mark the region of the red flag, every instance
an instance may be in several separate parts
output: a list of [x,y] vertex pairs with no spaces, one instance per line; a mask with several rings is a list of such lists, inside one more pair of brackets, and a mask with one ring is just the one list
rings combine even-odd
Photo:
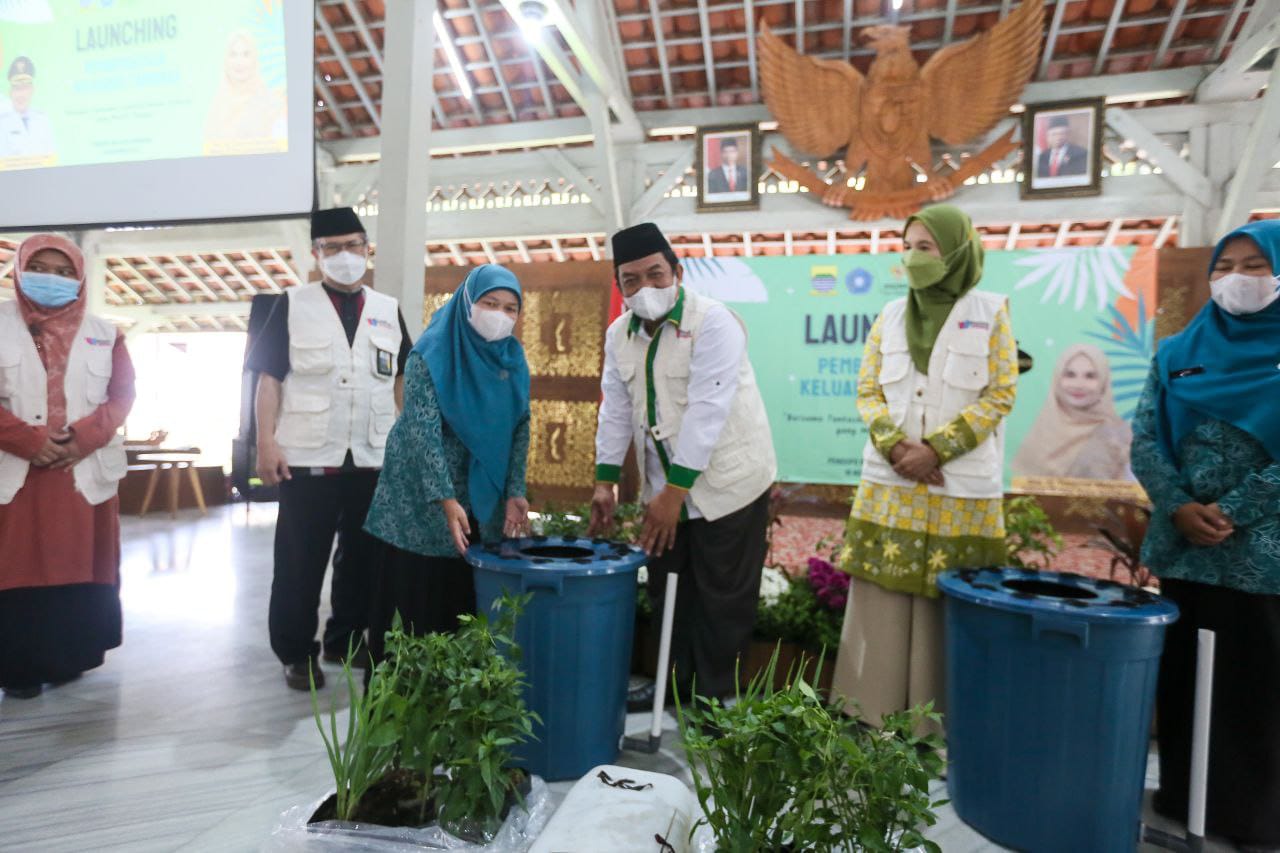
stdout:
[[607,322],[606,327],[619,317],[624,312],[625,308],[622,296],[615,277],[612,281],[610,295],[610,302]]

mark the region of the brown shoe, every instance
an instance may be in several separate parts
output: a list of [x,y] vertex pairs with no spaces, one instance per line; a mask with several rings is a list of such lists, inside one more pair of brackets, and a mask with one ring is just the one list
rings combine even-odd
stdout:
[[316,689],[324,688],[325,683],[324,675],[317,658],[311,657],[297,663],[286,665],[284,669],[284,675],[287,686],[292,689],[302,691],[310,691],[312,675]]

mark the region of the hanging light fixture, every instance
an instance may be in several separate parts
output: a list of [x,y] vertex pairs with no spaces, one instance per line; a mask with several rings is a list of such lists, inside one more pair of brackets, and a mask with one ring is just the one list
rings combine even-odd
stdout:
[[543,0],[521,0],[518,5],[518,13],[515,20],[528,41],[535,42],[540,40],[544,29],[548,24],[548,9]]

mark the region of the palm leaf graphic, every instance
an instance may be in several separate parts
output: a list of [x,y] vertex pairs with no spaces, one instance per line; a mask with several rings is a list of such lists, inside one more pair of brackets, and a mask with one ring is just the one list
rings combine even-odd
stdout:
[[1104,344],[1104,353],[1110,362],[1114,378],[1112,383],[1115,401],[1122,417],[1131,419],[1144,385],[1154,351],[1154,318],[1149,317],[1144,294],[1138,293],[1137,323],[1133,324],[1113,305],[1108,307],[1108,316],[1097,319],[1102,331],[1087,332],[1085,336]]

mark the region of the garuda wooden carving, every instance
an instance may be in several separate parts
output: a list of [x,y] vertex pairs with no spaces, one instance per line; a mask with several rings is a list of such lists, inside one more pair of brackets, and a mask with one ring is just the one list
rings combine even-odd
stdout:
[[[921,69],[913,57],[909,43],[909,27],[871,26],[860,33],[877,51],[866,76],[847,63],[803,55],[785,43],[762,22],[759,40],[761,79],[765,102],[779,123],[779,129],[797,150],[823,158],[843,150],[847,174],[852,178],[865,167],[865,188],[856,192],[841,181],[831,184],[773,148],[773,169],[800,184],[828,205],[851,208],[850,218],[865,221],[889,217],[902,218],[918,210],[924,203],[949,197],[967,179],[982,173],[1017,147],[1013,129],[954,171],[935,171],[929,137],[954,145],[966,144],[988,132],[1007,115],[1036,68],[1043,28],[1043,0],[1023,0],[1019,8],[990,30],[974,38],[937,51]],[[929,176],[923,183],[916,178],[921,172]]]

